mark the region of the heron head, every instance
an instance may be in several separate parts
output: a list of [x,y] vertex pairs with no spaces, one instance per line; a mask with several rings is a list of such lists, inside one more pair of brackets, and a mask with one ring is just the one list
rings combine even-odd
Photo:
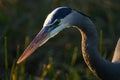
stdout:
[[71,26],[70,22],[71,18],[70,15],[71,17],[70,13],[71,15],[72,9],[70,8],[64,7],[61,7],[57,8],[50,13],[47,17],[45,21],[42,29],[41,30],[36,36],[33,40],[25,50],[21,56],[18,60],[17,63],[19,63],[23,61],[24,60],[35,51],[38,47],[42,45],[52,37],[56,35],[58,33],[65,28],[67,28]]
[[71,22],[72,18],[71,20],[72,17],[71,14],[73,10],[71,8],[65,7],[60,7],[58,8],[57,8],[50,13],[47,17],[43,25],[43,30],[45,28],[49,30],[47,30],[48,32],[50,37],[53,37],[54,36],[62,30],[66,28],[72,27],[70,26],[72,25]]

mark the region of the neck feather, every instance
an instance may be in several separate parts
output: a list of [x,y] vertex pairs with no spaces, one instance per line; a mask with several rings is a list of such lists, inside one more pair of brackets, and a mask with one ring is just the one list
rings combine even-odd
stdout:
[[[116,69],[115,69],[113,68],[117,68],[118,68],[118,65],[119,65],[120,68],[120,64],[119,64],[117,65],[109,62],[105,60],[100,56],[98,48],[99,41],[98,34],[94,25],[91,20],[87,17],[86,17],[84,18],[83,18],[81,23],[77,22],[78,23],[75,23],[77,27],[77,28],[80,32],[82,36],[82,54],[84,59],[86,63],[89,68],[93,73],[95,75],[99,78],[101,78],[103,80],[109,80],[107,79],[112,80],[117,79],[116,76],[117,72],[119,75],[120,73],[120,72],[118,73]],[[115,76],[111,78],[110,77],[110,76]],[[115,70],[114,71],[113,73],[113,69]]]
[[90,70],[98,77],[98,73],[96,72],[100,72],[97,70],[101,70],[98,68],[102,65],[105,65],[106,62],[105,61],[100,55],[98,51],[98,46],[99,42],[98,44],[99,41],[98,34],[95,28],[93,23],[90,21],[89,23],[88,20],[89,22],[88,18],[84,18],[86,19],[84,20],[83,21],[80,25],[81,26],[77,25],[78,26],[78,30],[79,30],[82,36],[82,43],[81,41],[82,47],[82,54],[85,61]]

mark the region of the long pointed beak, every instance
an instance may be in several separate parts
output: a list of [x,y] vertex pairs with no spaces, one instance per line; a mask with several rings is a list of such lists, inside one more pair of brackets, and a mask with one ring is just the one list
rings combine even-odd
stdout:
[[29,45],[24,51],[20,58],[18,59],[17,64],[18,64],[24,60],[34,52],[37,48],[45,43],[48,39],[48,34],[46,30],[45,29],[45,28],[41,30],[33,40]]

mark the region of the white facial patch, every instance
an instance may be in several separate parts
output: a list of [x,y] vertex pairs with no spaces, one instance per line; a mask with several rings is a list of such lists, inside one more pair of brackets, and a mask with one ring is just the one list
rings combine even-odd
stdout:
[[72,19],[71,15],[72,16],[70,13],[69,15],[68,15],[62,19],[61,20],[60,24],[58,25],[60,26],[58,26],[53,30],[50,32],[50,36],[53,37],[61,31],[66,28],[67,28],[71,27],[71,23],[70,23]]
[[45,26],[50,22],[52,18],[55,13],[59,8],[56,9],[49,14],[46,19],[43,25],[44,26]]
[[53,14],[49,14],[46,19],[43,25],[43,27],[46,26],[51,19],[52,16],[51,15]]
[[54,37],[56,35],[65,28],[66,25],[67,27],[67,24],[61,24],[61,25],[57,27],[53,30],[50,32],[50,37]]
[[[71,27],[72,23],[71,24],[73,17],[72,11],[71,13],[64,17],[65,18],[60,19],[60,23],[55,29],[51,30],[50,34],[49,32],[51,38],[52,37],[53,37],[57,34],[62,30],[66,28],[67,28]],[[45,21],[43,27],[44,25],[44,27],[48,25],[48,24],[51,20],[51,19],[53,16],[55,12],[54,10],[53,12],[48,15],[46,20]]]

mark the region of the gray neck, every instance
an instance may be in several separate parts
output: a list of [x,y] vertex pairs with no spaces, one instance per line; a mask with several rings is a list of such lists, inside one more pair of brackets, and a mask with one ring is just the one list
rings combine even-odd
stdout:
[[[104,80],[118,80],[120,79],[119,75],[120,77],[120,64],[114,64],[107,61],[102,58],[99,53],[98,48],[98,43],[99,41],[98,34],[94,25],[91,20],[87,17],[83,16],[81,20],[75,20],[75,22],[74,23],[76,27],[77,25],[77,29],[81,32],[82,38],[82,54],[84,59],[86,63],[89,68],[93,73],[95,75],[101,79]],[[78,16],[77,19],[80,19],[81,17],[79,18]],[[79,22],[80,21],[82,22]],[[115,68],[117,69],[114,69]]]
[[106,62],[105,61],[100,55],[98,51],[98,34],[95,28],[93,23],[86,17],[87,18],[84,18],[83,22],[75,26],[78,26],[78,30],[79,30],[82,36],[82,43],[81,41],[82,47],[82,54],[85,61],[90,70],[98,77],[99,77],[98,73],[101,68],[98,68],[102,66],[100,65],[105,65]]

